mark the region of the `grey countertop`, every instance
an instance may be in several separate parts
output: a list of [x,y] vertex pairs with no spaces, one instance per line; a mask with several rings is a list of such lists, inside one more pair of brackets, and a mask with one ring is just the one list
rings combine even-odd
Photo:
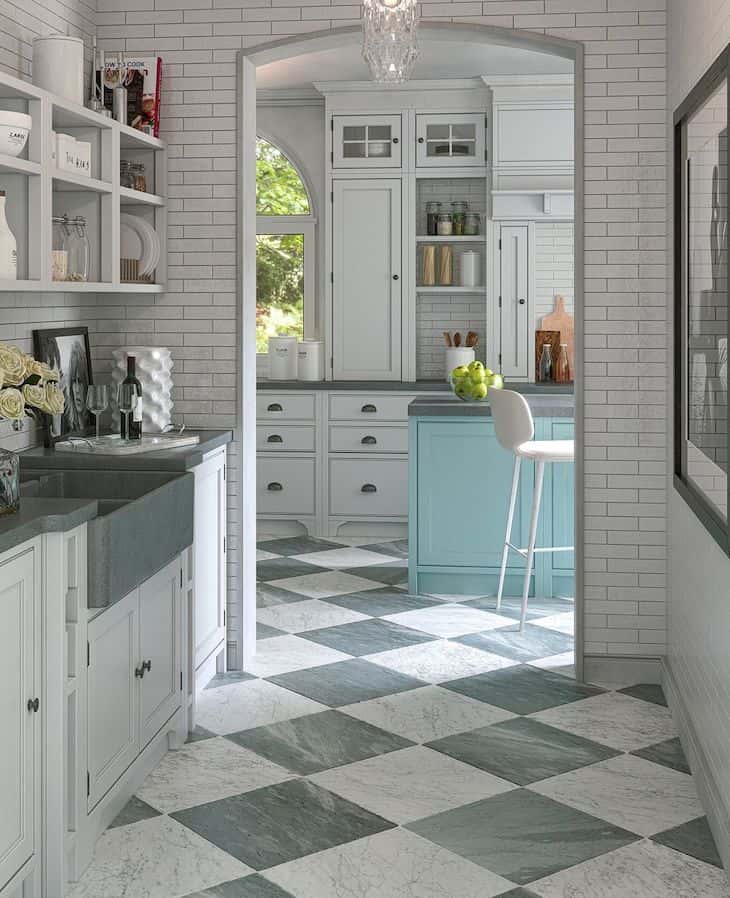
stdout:
[[60,532],[72,529],[96,517],[98,512],[97,500],[50,498],[32,498],[22,497],[20,510],[16,513],[0,517],[0,554],[43,533],[50,532]]
[[81,469],[174,471],[188,471],[202,462],[204,456],[211,451],[230,442],[233,436],[230,430],[187,430],[188,434],[199,434],[200,440],[199,444],[173,449],[156,451],[129,456],[94,455],[89,453],[56,452],[52,449],[38,447],[20,453],[21,469],[45,470],[54,469],[76,470]]
[[[321,381],[315,382],[293,381],[258,380],[257,389],[265,391],[273,390],[288,391],[317,391],[321,390],[342,391],[445,392],[450,392],[450,386],[443,380],[421,380],[413,382],[389,381]],[[527,395],[573,395],[573,385],[519,383],[509,384],[510,388]]]
[[[409,417],[491,417],[491,409],[488,402],[465,402],[452,395],[440,397],[418,397],[409,404]],[[574,395],[554,394],[527,394],[527,400],[533,415],[537,417],[558,417],[573,418],[575,406]]]

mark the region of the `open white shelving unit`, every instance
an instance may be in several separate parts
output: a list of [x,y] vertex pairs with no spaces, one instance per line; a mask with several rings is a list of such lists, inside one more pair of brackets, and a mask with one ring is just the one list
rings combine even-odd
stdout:
[[[34,123],[22,156],[15,158],[0,154],[0,189],[5,190],[8,221],[18,244],[18,280],[0,280],[0,292],[161,293],[166,289],[166,212],[167,154],[164,142],[87,109],[64,100],[23,81],[0,73],[0,109],[27,113]],[[53,281],[51,277],[52,216],[85,217],[91,251],[89,281]],[[122,213],[143,218],[155,229],[160,242],[161,252],[153,283],[141,282],[128,283],[120,281],[120,217]],[[55,130],[91,143],[91,177],[57,169],[53,158],[52,134]],[[120,162],[125,159],[145,164],[148,194],[120,186]]]

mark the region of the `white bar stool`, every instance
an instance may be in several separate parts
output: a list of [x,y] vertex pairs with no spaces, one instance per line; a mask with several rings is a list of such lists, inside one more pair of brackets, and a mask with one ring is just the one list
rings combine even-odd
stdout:
[[[535,552],[557,552],[574,551],[574,546],[548,547],[535,548],[535,544],[541,501],[545,464],[574,462],[574,440],[534,441],[534,421],[528,403],[522,394],[509,390],[489,389],[489,400],[498,441],[503,448],[514,453],[515,459],[511,493],[498,587],[496,609],[500,609],[509,550],[512,549],[526,559],[519,630],[523,631],[526,619],[529,589]],[[510,542],[518,489],[521,462],[523,458],[535,462],[535,480],[532,504],[528,547],[523,550]]]

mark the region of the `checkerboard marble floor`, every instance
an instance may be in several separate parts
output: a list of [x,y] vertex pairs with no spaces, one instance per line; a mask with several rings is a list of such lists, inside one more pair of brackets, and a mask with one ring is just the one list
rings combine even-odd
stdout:
[[183,750],[169,753],[98,843],[93,863],[72,893],[74,898],[533,898],[730,898],[730,890],[660,687],[639,685],[615,691],[572,680],[572,602],[534,599],[524,635],[517,632],[518,602],[508,599],[497,614],[491,597],[409,596],[406,589],[407,544],[402,540],[357,545],[303,538],[260,541],[258,566],[259,652],[249,672],[217,676],[200,696],[198,729]]

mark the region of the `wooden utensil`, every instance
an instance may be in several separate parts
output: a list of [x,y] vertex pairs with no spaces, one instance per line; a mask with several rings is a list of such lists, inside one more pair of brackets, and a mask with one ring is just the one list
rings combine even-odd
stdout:
[[449,332],[443,332],[444,340],[445,338],[445,343],[448,348],[452,348],[453,346],[452,340],[451,336]]
[[[574,362],[574,317],[565,310],[565,301],[563,295],[556,295],[554,311],[543,317],[541,325],[544,330],[558,331],[560,335],[559,342],[567,344],[568,359],[571,373],[575,371]],[[556,353],[553,360],[557,361]]]
[[477,335],[475,331],[468,331],[465,344],[467,348],[472,348],[476,345]]
[[456,332],[454,335],[453,339],[453,343],[454,347],[458,348],[462,345],[461,344],[462,341],[460,332]]

